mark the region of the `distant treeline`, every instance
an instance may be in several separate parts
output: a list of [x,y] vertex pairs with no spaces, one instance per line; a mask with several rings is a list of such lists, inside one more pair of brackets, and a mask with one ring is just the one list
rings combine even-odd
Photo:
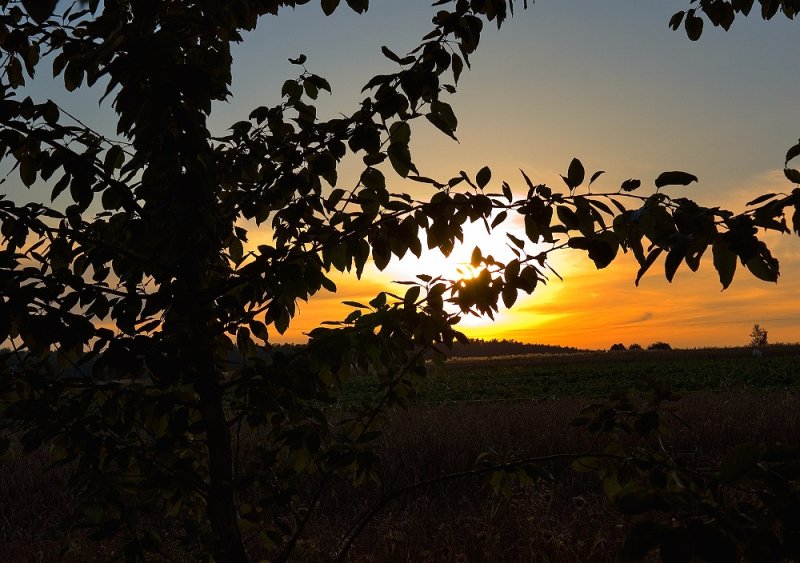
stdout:
[[[449,357],[472,358],[485,358],[505,356],[540,354],[554,355],[581,352],[579,348],[554,345],[524,343],[514,340],[505,339],[499,340],[470,339],[467,344],[455,343],[452,351],[448,351]],[[68,377],[80,377],[93,376],[94,364],[99,360],[103,362],[103,354],[79,365],[66,365],[58,360],[58,354],[52,353],[48,359],[48,364],[55,370]],[[302,352],[306,345],[302,344],[276,343],[268,349],[261,349],[257,354],[266,359],[275,352],[291,355]],[[24,352],[20,355],[12,354],[10,350],[3,348],[0,352],[0,357],[5,357],[11,370],[20,368],[20,359],[28,354]],[[228,363],[233,370],[242,364],[243,360],[242,354],[236,349],[232,349],[228,355]]]
[[470,339],[468,344],[456,343],[450,355],[454,357],[485,357],[530,354],[563,354],[579,352],[579,348],[554,345],[524,343],[514,340],[504,339],[500,340],[496,339],[487,340],[479,339]]

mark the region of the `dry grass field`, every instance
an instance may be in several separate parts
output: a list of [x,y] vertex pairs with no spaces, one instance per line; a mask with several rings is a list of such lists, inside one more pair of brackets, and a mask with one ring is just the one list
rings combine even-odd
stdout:
[[[542,478],[525,487],[514,486],[510,499],[494,493],[486,477],[469,477],[419,489],[399,497],[375,515],[356,540],[349,553],[348,561],[552,561],[612,561],[632,520],[609,509],[595,475],[574,473],[567,462],[552,462],[545,467],[555,479]],[[297,561],[327,561],[353,523],[384,492],[432,478],[474,468],[477,456],[488,451],[498,455],[540,456],[585,451],[592,439],[583,429],[571,427],[569,422],[590,399],[567,395],[535,400],[453,402],[433,405],[419,404],[396,414],[393,426],[380,441],[380,484],[370,481],[356,488],[344,481],[335,483],[321,500],[319,509],[298,546]],[[91,542],[86,531],[70,527],[71,504],[64,469],[49,470],[46,451],[25,457],[13,453],[0,459],[0,562],[102,561],[114,553],[114,545]],[[732,445],[746,441],[792,443],[800,442],[800,397],[788,383],[784,389],[742,387],[689,391],[676,407],[689,426],[676,428],[670,440],[682,450],[702,452],[703,458],[720,460]],[[165,561],[193,561],[193,556],[172,545],[165,553]],[[495,370],[503,370],[503,361],[493,364]],[[169,518],[161,522],[168,535]],[[493,365],[485,360],[480,369]],[[781,363],[781,372],[790,368]]]

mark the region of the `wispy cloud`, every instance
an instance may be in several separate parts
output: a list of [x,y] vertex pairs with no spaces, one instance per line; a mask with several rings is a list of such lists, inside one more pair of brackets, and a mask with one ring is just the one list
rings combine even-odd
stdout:
[[638,325],[642,323],[646,322],[654,318],[654,314],[651,312],[646,312],[636,317],[631,319],[625,320],[617,324],[616,327],[624,327],[634,325]]

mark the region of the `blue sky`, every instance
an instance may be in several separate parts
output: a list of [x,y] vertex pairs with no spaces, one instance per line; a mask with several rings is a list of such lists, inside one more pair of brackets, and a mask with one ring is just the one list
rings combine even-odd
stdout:
[[[667,27],[671,13],[686,6],[684,2],[619,0],[603,1],[538,0],[528,11],[521,11],[499,32],[486,30],[471,72],[465,74],[453,104],[461,119],[459,147],[430,130],[417,135],[425,155],[445,153],[453,168],[466,165],[485,153],[504,153],[491,160],[512,170],[521,162],[537,168],[562,169],[574,155],[620,176],[650,173],[677,167],[689,168],[704,180],[703,192],[721,190],[780,166],[783,153],[800,135],[800,115],[796,110],[796,50],[791,48],[795,24],[780,18],[765,23],[756,17],[738,20],[730,32],[709,28],[698,43]],[[434,9],[425,1],[373,1],[369,13],[360,17],[343,7],[327,19],[314,3],[266,20],[237,48],[234,75],[234,102],[217,113],[212,123],[221,127],[253,106],[274,101],[282,80],[295,72],[286,59],[302,52],[309,56],[308,68],[331,79],[335,95],[321,104],[331,112],[351,112],[361,86],[375,73],[385,72],[393,65],[379,53],[382,44],[402,53],[415,46],[415,41],[429,30]],[[432,157],[432,167],[439,168],[442,157]]]

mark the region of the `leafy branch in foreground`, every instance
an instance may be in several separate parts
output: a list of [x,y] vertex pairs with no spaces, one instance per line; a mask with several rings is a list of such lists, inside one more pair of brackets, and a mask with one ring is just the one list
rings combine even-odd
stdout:
[[[321,121],[314,103],[332,85],[308,69],[305,55],[292,59],[299,75],[282,83],[280,103],[256,108],[221,136],[212,134],[206,122],[214,102],[229,98],[233,43],[282,8],[308,4],[306,0],[62,3],[0,0],[0,156],[38,201],[26,204],[0,197],[0,341],[9,345],[0,370],[0,421],[28,452],[49,446],[55,463],[75,468],[71,484],[80,501],[77,513],[98,539],[122,535],[120,557],[136,561],[162,549],[156,515],[167,515],[179,532],[182,549],[220,561],[248,561],[254,552],[290,556],[309,517],[301,511],[306,481],[343,473],[358,482],[371,477],[376,461],[373,445],[394,406],[404,406],[425,371],[425,354],[463,339],[456,326],[462,314],[492,314],[548,280],[550,254],[570,248],[584,252],[601,269],[622,252],[632,251],[640,266],[637,282],[663,254],[667,280],[683,262],[694,271],[709,247],[723,287],[729,286],[739,263],[763,281],[777,281],[779,264],[758,236],[760,229],[783,232],[798,231],[800,192],[765,194],[740,215],[667,195],[661,189],[696,181],[690,173],[668,170],[655,179],[653,195],[638,196],[642,181],[630,178],[614,192],[590,193],[601,172],[589,177],[577,158],[567,167],[565,194],[523,176],[527,195],[517,198],[509,184],[493,182],[489,167],[443,181],[421,175],[410,152],[412,125],[422,117],[453,139],[459,120],[446,100],[477,47],[486,21],[502,26],[515,4],[504,0],[439,0],[431,31],[405,56],[383,49],[394,71],[367,81],[364,100],[348,115]],[[464,237],[464,224],[481,221],[489,230],[521,215],[525,232],[507,237],[516,258],[504,263],[476,248],[472,254],[475,278],[451,280],[420,275],[402,295],[380,294],[338,323],[312,330],[308,347],[291,351],[270,349],[271,332],[286,332],[301,302],[336,288],[331,273],[353,271],[360,277],[370,259],[380,269],[409,252],[439,251],[447,256]],[[102,87],[116,115],[116,133],[93,131],[51,100],[33,100],[23,90],[45,63],[68,91]],[[340,384],[357,373],[374,379],[375,401],[344,414],[336,405]],[[354,186],[339,187],[338,169],[346,155],[364,166]],[[432,191],[430,197],[390,191],[390,172]],[[250,222],[271,232],[271,242],[253,247],[247,239]],[[245,459],[239,448],[241,433],[259,436],[259,446]],[[797,146],[788,152],[786,177],[795,184],[800,175],[788,165],[800,152]],[[367,0],[346,0],[355,13],[368,10]],[[328,15],[344,3],[322,0],[322,10]]]
[[573,424],[586,427],[598,437],[598,454],[582,457],[572,464],[577,471],[596,473],[610,502],[620,513],[639,516],[617,558],[621,561],[641,561],[657,550],[662,561],[713,561],[734,563],[743,560],[773,562],[797,559],[800,554],[800,526],[797,515],[800,504],[800,449],[796,445],[743,443],[731,450],[719,464],[713,463],[700,452],[680,450],[670,445],[671,426],[685,423],[671,408],[670,403],[681,398],[665,384],[651,380],[651,393],[639,402],[628,392],[619,394],[608,401],[587,406]]

